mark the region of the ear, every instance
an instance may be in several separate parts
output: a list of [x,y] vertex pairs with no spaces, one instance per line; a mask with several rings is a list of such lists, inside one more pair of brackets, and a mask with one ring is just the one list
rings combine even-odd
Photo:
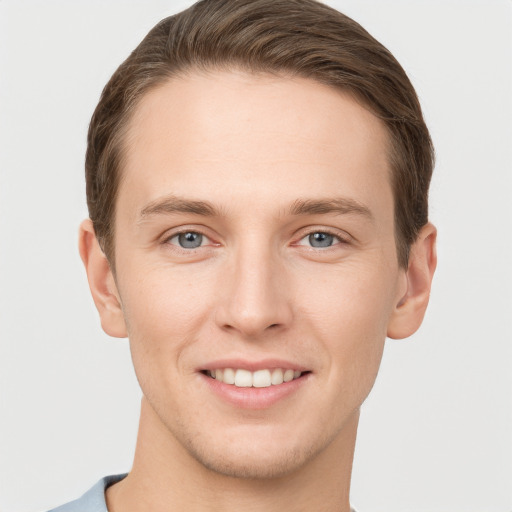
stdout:
[[405,274],[407,286],[406,292],[398,300],[389,322],[387,336],[396,339],[406,338],[416,332],[422,323],[429,300],[432,279],[437,265],[436,243],[437,233],[436,228],[428,222],[421,230],[415,242],[411,247],[410,251],[408,268]]
[[127,331],[121,304],[120,298],[110,265],[100,246],[96,237],[93,225],[91,219],[87,219],[82,222],[79,232],[79,250],[81,258],[84,264],[92,296],[97,309],[99,313],[103,330],[109,335],[115,337],[127,337]]

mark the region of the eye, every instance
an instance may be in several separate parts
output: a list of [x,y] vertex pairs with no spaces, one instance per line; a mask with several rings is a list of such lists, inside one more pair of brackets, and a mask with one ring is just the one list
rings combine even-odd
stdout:
[[333,234],[326,232],[322,231],[318,231],[309,234],[301,239],[298,243],[298,245],[309,246],[315,248],[328,248],[339,243],[345,242],[339,237]]
[[334,236],[328,233],[321,232],[317,232],[311,234],[307,236],[309,244],[313,247],[329,247],[333,244],[334,240]]
[[175,235],[168,239],[168,243],[175,245],[179,245],[181,248],[188,249],[193,249],[201,247],[208,239],[207,237],[200,233],[192,231],[187,231]]

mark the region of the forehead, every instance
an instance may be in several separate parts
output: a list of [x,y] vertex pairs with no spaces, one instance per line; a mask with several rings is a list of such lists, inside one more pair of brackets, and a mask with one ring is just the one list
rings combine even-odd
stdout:
[[138,106],[130,122],[126,144],[125,162],[119,195],[129,194],[131,204],[154,200],[167,193],[200,199],[216,197],[228,207],[238,199],[244,201],[253,198],[258,205],[279,204],[297,199],[342,195],[364,202],[378,200],[376,192],[381,190],[381,199],[389,202],[390,196],[387,132],[382,122],[348,94],[308,79],[230,71],[216,71],[205,73],[190,73],[172,79],[146,94]]

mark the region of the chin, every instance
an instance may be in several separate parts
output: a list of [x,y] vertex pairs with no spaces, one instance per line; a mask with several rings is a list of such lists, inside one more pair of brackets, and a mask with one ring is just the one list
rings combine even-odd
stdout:
[[219,475],[235,478],[268,480],[282,478],[298,471],[322,453],[332,440],[326,436],[313,435],[309,432],[293,428],[293,435],[288,429],[284,434],[280,429],[270,428],[254,429],[254,426],[248,430],[243,429],[224,432],[217,431],[215,435],[200,433],[193,437],[178,440],[189,455],[205,468]]
[[168,414],[180,407],[166,405],[160,407],[148,406],[150,402],[146,398],[141,419],[149,428],[147,435],[160,437],[162,444],[167,445],[173,458],[182,460],[186,464],[198,464],[197,468],[201,473],[201,468],[212,474],[239,479],[266,480],[284,478],[323,461],[329,454],[331,445],[339,440],[344,445],[348,438],[350,446],[354,440],[357,428],[359,408],[354,409],[341,407],[338,411],[330,410],[328,414],[313,410],[310,415],[287,415],[285,411],[263,418],[260,412],[248,413],[243,418],[237,417],[225,418],[215,415],[215,410],[199,415],[186,414],[182,416]]
[[189,452],[203,467],[217,474],[233,478],[264,480],[282,478],[299,470],[313,455],[302,448],[276,449],[266,453],[257,453],[254,449],[250,450],[244,449],[235,451],[231,450],[227,453],[220,453],[205,447],[201,451],[195,447],[190,447]]

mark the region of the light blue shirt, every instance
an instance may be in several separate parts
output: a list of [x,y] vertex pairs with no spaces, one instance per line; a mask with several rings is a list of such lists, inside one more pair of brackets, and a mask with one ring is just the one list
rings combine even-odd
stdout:
[[127,474],[121,474],[104,477],[99,481],[88,491],[81,497],[73,501],[53,509],[48,512],[108,512],[105,497],[105,490],[110,486],[122,480]]
[[[105,499],[105,491],[109,486],[118,482],[124,478],[126,474],[106,476],[98,482],[80,498],[51,510],[48,512],[108,512]],[[356,512],[353,508],[351,512]]]

